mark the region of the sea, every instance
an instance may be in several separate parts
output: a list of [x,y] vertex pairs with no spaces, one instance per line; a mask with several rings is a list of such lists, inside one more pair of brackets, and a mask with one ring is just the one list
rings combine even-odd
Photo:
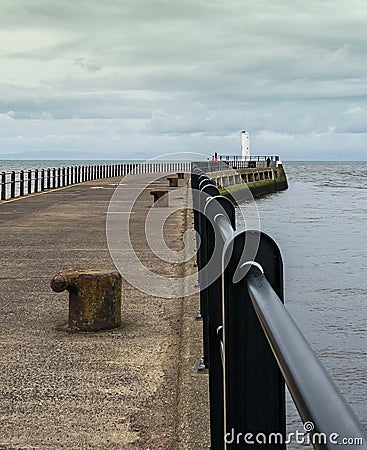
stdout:
[[130,160],[128,161],[114,160],[0,160],[0,172],[4,171],[6,172],[15,171],[17,172],[21,170],[41,169],[76,166],[89,165],[119,164],[126,163],[134,163],[139,161]]
[[[361,162],[284,162],[289,186],[288,190],[264,197],[256,201],[262,230],[273,238],[281,249],[284,265],[285,305],[314,350],[364,426],[367,427],[367,217],[367,161]],[[289,432],[303,431],[303,427],[289,394],[287,400],[287,423]],[[306,448],[293,442],[287,448]],[[241,207],[246,215],[246,205]]]
[[[283,254],[285,291],[285,305],[314,350],[364,426],[367,427],[367,213],[367,162],[284,162],[289,185],[289,189],[256,200],[261,229],[276,241]],[[122,163],[126,161],[0,161],[0,171],[20,170],[77,165]],[[288,394],[287,399],[287,426],[289,432],[303,431],[303,425]],[[287,448],[302,448],[309,447],[292,442]],[[245,215],[247,205],[242,205]]]

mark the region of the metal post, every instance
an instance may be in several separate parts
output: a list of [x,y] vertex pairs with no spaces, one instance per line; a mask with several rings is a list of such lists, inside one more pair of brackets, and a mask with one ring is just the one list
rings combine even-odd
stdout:
[[45,189],[45,171],[43,168],[41,171],[41,191],[42,193]]
[[[224,383],[226,395],[225,402],[225,434],[233,432],[252,433],[255,437],[259,432],[269,437],[270,433],[281,433],[285,439],[285,392],[284,381],[270,347],[260,325],[248,294],[245,275],[253,264],[253,260],[263,268],[267,278],[280,299],[283,299],[283,285],[282,262],[280,252],[273,240],[263,233],[255,231],[246,231],[236,235],[225,244],[223,261],[224,263],[222,279],[223,287],[223,334],[224,356]],[[249,447],[243,439],[239,444],[228,442],[225,449],[245,449]],[[259,247],[255,257],[249,252],[245,253],[245,248],[255,248],[258,242]],[[255,444],[251,448],[262,449],[263,445]],[[278,444],[276,448],[282,450],[286,446]]]
[[1,195],[0,199],[3,200],[7,199],[6,198],[6,173],[4,170],[1,175]]
[[10,189],[11,193],[10,196],[11,198],[15,198],[15,194],[16,180],[16,176],[15,171],[12,171],[11,174],[10,185]]
[[224,241],[222,237],[215,226],[215,217],[220,214],[225,215],[233,233],[235,229],[235,208],[231,201],[225,197],[219,195],[217,188],[213,186],[204,186],[203,191],[209,194],[214,194],[215,196],[207,200],[204,210],[203,231],[203,256],[205,264],[203,271],[203,280],[206,287],[200,292],[207,304],[207,311],[208,321],[207,328],[209,371],[210,424],[211,450],[224,450],[224,401],[223,378],[223,371],[221,351],[221,340],[218,333],[223,323],[222,312],[222,279],[220,275],[220,270],[223,251]]
[[51,187],[51,170],[49,167],[47,170],[47,189],[50,189]]
[[24,196],[24,172],[22,169],[20,172],[19,179],[20,183],[19,190],[19,194],[20,196]]
[[35,176],[34,187],[34,191],[36,194],[39,190],[39,173],[38,169],[35,169]]
[[28,192],[27,192],[28,194],[32,193],[32,170],[28,170],[28,181],[27,179],[28,183],[27,183],[28,185]]

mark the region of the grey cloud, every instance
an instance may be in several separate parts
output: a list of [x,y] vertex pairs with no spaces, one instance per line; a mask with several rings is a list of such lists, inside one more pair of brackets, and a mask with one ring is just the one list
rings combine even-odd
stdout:
[[[349,115],[345,112],[358,106],[363,111],[367,108],[366,9],[363,0],[344,0],[336,7],[333,1],[267,0],[187,0],[183,2],[163,0],[107,1],[83,0],[75,2],[36,0],[4,0],[0,22],[2,30],[11,30],[20,43],[4,56],[3,65],[13,64],[17,71],[24,64],[24,71],[37,62],[40,68],[39,73],[30,73],[26,81],[1,86],[0,114],[13,109],[16,113],[15,120],[30,118],[45,118],[39,127],[51,127],[52,118],[73,121],[75,117],[109,123],[119,117],[137,140],[153,139],[155,146],[172,144],[171,138],[202,145],[212,146],[210,139],[222,138],[222,146],[235,144],[234,133],[244,127],[251,130],[257,137],[259,145],[269,145],[269,138],[279,136],[304,136],[295,138],[294,145],[306,146],[313,142],[313,133],[320,133],[326,143],[349,133],[364,133],[366,118],[361,112]],[[53,36],[52,42],[22,46],[22,29]],[[101,126],[107,141],[115,132]]]
[[95,59],[80,57],[81,58],[77,58],[74,62],[74,65],[76,65],[92,73],[100,71],[102,68],[101,64]]

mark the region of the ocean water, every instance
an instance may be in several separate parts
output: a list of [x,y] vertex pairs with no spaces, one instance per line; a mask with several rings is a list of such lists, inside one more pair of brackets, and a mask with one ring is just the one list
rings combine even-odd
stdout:
[[13,171],[13,170],[17,172],[21,170],[42,169],[52,168],[77,166],[90,165],[102,165],[113,164],[132,163],[139,162],[134,160],[125,161],[119,160],[0,160],[0,172],[4,171],[7,172]]
[[[285,290],[285,304],[312,347],[350,404],[363,425],[367,426],[367,219],[367,162],[342,163],[338,162],[290,162],[284,164],[289,184],[287,191],[271,195],[256,201],[261,221],[261,229],[274,238],[282,251],[284,266]],[[292,403],[288,397],[288,430],[304,430]],[[299,448],[294,443],[288,448]]]

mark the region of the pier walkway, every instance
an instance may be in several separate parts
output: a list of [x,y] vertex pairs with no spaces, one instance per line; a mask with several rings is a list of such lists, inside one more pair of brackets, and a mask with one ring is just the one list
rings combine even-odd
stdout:
[[[0,385],[0,449],[151,449],[208,449],[208,423],[202,412],[207,410],[206,375],[195,373],[194,363],[201,355],[201,324],[193,319],[199,303],[196,295],[181,300],[152,297],[127,284],[123,283],[122,326],[118,329],[96,333],[73,333],[67,330],[68,295],[52,293],[50,286],[51,277],[63,267],[114,269],[106,241],[106,216],[110,199],[121,177],[91,181],[22,198],[17,200],[0,203],[0,340],[1,362]],[[165,240],[171,248],[179,250],[183,245],[181,237],[192,212],[181,211],[171,216],[165,228]],[[139,239],[152,199],[148,187],[138,201],[133,215],[132,239]],[[193,270],[191,262],[183,268],[178,265],[156,267],[157,272]],[[156,181],[154,187],[168,186],[165,176],[162,181]],[[147,264],[153,264],[148,253],[143,252]]]

